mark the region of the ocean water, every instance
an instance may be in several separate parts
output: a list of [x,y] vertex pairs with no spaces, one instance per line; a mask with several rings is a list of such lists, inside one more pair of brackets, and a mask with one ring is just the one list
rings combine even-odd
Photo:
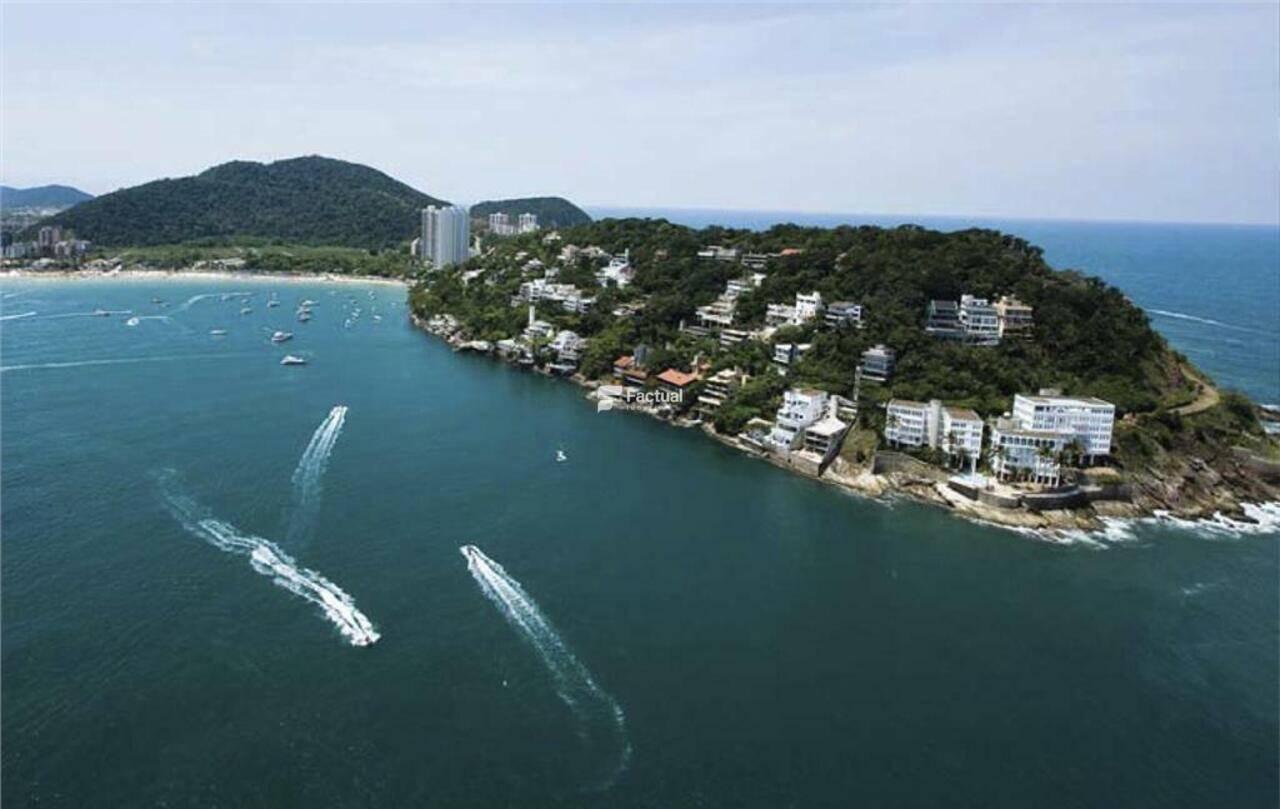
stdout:
[[[0,279],[0,667],[0,776],[5,806],[403,807],[408,806],[724,807],[973,806],[1272,807],[1277,802],[1280,535],[1151,522],[1052,541],[975,524],[909,502],[871,502],[747,458],[700,436],[629,413],[598,413],[578,388],[451,350],[408,325],[403,291],[395,286],[272,281]],[[1266,367],[1241,367],[1241,386],[1267,391]],[[316,301],[312,322],[296,323],[292,310],[304,297]],[[279,365],[286,351],[309,360],[299,368]],[[296,334],[281,346],[268,339],[277,328]],[[1230,290],[1200,283],[1202,298]]]
[[1280,404],[1280,226],[1175,224],[1001,219],[943,216],[904,216],[665,208],[591,208],[592,216],[652,216],[697,228],[716,224],[763,230],[777,223],[830,227],[845,224],[870,224],[889,227],[910,223],[945,231],[975,227],[992,228],[1017,235],[1043,248],[1051,267],[1077,269],[1102,278],[1121,289],[1147,311],[1153,325],[1179,350],[1226,388],[1239,390],[1261,403]]

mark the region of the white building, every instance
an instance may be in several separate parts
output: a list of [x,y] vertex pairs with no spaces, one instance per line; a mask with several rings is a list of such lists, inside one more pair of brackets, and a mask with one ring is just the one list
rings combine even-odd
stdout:
[[999,344],[1001,332],[1000,321],[996,307],[986,299],[963,294],[959,307],[959,319],[966,341],[981,345]]
[[523,213],[518,216],[518,232],[522,234],[537,231],[539,227],[537,215],[532,213]]
[[951,457],[963,457],[975,462],[981,454],[984,425],[977,413],[967,409],[947,407],[939,400],[924,402],[894,399],[887,404],[884,437],[893,446],[917,448],[925,446],[941,450]]
[[916,448],[927,445],[929,432],[928,424],[931,418],[931,409],[929,403],[900,399],[893,399],[887,404],[884,437],[891,446]]
[[613,256],[607,265],[596,273],[597,282],[602,286],[607,286],[611,283],[619,287],[627,286],[634,277],[634,269],[629,261],[629,249],[621,256]]
[[1022,427],[1034,430],[1044,430],[1067,435],[1068,441],[1075,440],[1090,460],[1110,454],[1116,406],[1103,400],[1091,397],[1081,398],[1060,396],[1051,391],[1043,390],[1036,396],[1017,394],[1014,399],[1013,418]]
[[817,317],[823,310],[823,302],[820,294],[816,291],[809,293],[797,293],[794,305],[784,304],[768,304],[766,310],[766,323],[771,326],[799,326]]
[[422,210],[422,230],[420,244],[422,258],[431,262],[435,269],[440,269],[465,262],[469,256],[469,212],[465,207],[457,206],[440,207],[432,205]]
[[789,452],[801,444],[805,430],[824,417],[829,396],[826,392],[814,389],[788,389],[784,394],[783,403],[778,412],[773,428],[765,440],[766,445],[779,452]]
[[817,291],[809,293],[798,293],[796,297],[795,310],[798,321],[797,325],[812,320],[822,313],[824,308],[822,297]]
[[496,212],[490,214],[488,218],[488,224],[490,233],[501,236],[508,236],[515,234],[515,229],[511,224],[509,214],[502,212]]
[[992,431],[992,465],[998,476],[1022,475],[1040,483],[1058,484],[1061,477],[1061,458],[1070,445],[1078,446],[1082,461],[1090,461],[1110,453],[1115,411],[1114,405],[1096,398],[1063,397],[1050,391],[1042,391],[1036,396],[1016,394],[1012,416],[998,419]]

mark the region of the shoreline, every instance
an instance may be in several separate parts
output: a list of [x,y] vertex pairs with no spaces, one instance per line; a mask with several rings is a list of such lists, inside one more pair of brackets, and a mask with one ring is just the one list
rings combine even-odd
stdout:
[[185,268],[177,270],[145,269],[133,269],[104,272],[81,270],[63,270],[41,271],[13,269],[0,273],[0,281],[5,279],[70,281],[77,280],[115,280],[119,281],[158,280],[273,281],[291,283],[373,283],[399,286],[407,289],[412,285],[408,279],[380,276],[327,273],[311,274],[260,272],[224,270],[201,270]]
[[[970,500],[946,488],[945,480],[927,480],[898,472],[877,475],[869,468],[851,468],[838,456],[818,475],[743,443],[737,437],[718,434],[706,422],[668,418],[645,407],[615,406],[614,410],[638,412],[670,426],[685,429],[697,427],[703,435],[739,453],[852,495],[881,503],[896,497],[918,504],[940,508],[954,516],[978,524],[1031,535],[1056,544],[1101,544],[1100,537],[1114,540],[1133,539],[1131,526],[1143,524],[1168,524],[1189,528],[1202,528],[1213,533],[1249,534],[1280,530],[1280,502],[1239,503],[1239,508],[1227,514],[1220,509],[1200,508],[1177,513],[1169,509],[1146,508],[1132,501],[1099,500],[1083,508],[1036,511],[1001,508]],[[538,375],[566,380],[586,390],[586,399],[595,400],[601,381],[587,379],[578,374],[562,376],[531,368]],[[440,339],[456,353],[464,350],[464,344],[434,330],[411,310],[411,325],[429,335]],[[517,369],[522,367],[487,352],[477,352]]]

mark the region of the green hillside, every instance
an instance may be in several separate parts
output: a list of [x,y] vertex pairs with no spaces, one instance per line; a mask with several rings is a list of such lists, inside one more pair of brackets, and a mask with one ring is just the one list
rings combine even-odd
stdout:
[[440,201],[367,166],[311,155],[267,164],[238,160],[217,166],[191,177],[159,180],[110,193],[83,203],[44,221],[72,229],[77,236],[104,246],[151,245],[243,237],[257,237],[292,243],[370,248],[389,248],[412,238],[418,226],[420,208]]

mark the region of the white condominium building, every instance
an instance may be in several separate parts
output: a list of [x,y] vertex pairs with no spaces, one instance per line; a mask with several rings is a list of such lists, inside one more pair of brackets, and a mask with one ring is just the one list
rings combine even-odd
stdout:
[[1115,410],[1114,405],[1097,398],[1064,397],[1050,391],[1042,391],[1037,395],[1015,395],[1012,417],[998,419],[992,433],[992,466],[1000,476],[1023,473],[1038,482],[1055,484],[1060,481],[1060,461],[1063,453],[1073,442],[1078,445],[1082,460],[1091,460],[1110,453]]
[[884,436],[890,445],[916,448],[926,446],[941,450],[950,456],[966,457],[975,461],[981,454],[984,425],[977,413],[969,409],[948,407],[937,399],[927,402],[893,399],[888,403]]
[[1013,417],[1020,427],[1032,430],[1053,432],[1066,435],[1068,441],[1074,440],[1080,444],[1085,455],[1093,458],[1110,454],[1116,406],[1101,399],[1090,397],[1081,398],[1060,396],[1050,391],[1042,391],[1037,395],[1014,395]]
[[891,446],[917,448],[928,444],[930,412],[930,404],[923,402],[900,399],[893,399],[887,404],[884,437]]
[[420,241],[421,257],[431,263],[436,270],[449,266],[463,263],[469,258],[469,212],[465,207],[457,206],[440,207],[433,205],[423,209]]
[[523,234],[537,231],[539,227],[537,215],[532,213],[523,213],[518,216],[518,232]]

